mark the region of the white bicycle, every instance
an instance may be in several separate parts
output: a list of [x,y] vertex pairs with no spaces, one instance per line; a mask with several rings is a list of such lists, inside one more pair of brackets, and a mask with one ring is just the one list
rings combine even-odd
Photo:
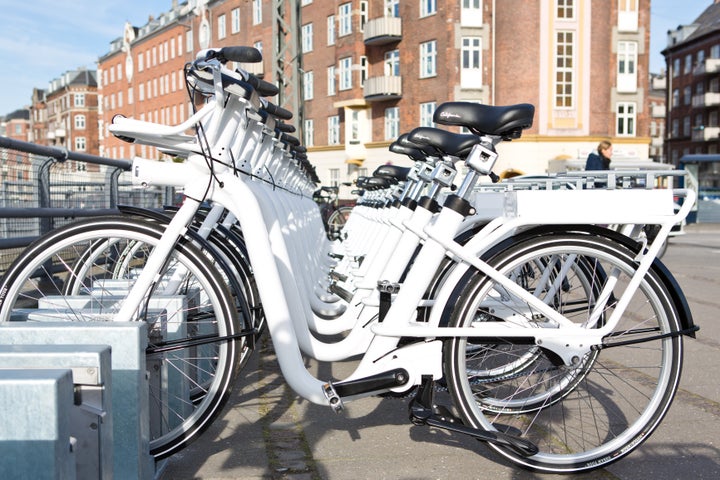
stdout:
[[[225,60],[248,61],[258,57],[252,49],[229,48],[205,51],[185,72],[193,88],[207,95],[208,102],[185,123],[172,127],[119,118],[110,129],[118,135],[187,156],[185,163],[134,162],[133,175],[138,184],[182,186],[186,200],[168,223],[125,217],[91,219],[56,230],[30,246],[9,269],[0,286],[0,320],[146,321],[150,331],[148,358],[158,402],[152,414],[153,454],[167,456],[198,436],[222,407],[239,364],[239,350],[256,334],[228,287],[228,273],[186,233],[205,201],[237,218],[283,377],[300,396],[339,412],[345,401],[386,392],[407,393],[418,387],[410,408],[412,421],[472,435],[518,465],[546,472],[576,472],[601,467],[630,453],[657,427],[669,407],[678,384],[682,361],[682,337],[696,330],[682,293],[671,275],[655,257],[672,226],[687,215],[695,194],[684,190],[514,190],[478,194],[474,188],[479,178],[492,172],[498,142],[518,137],[532,122],[532,106],[495,107],[454,102],[441,105],[435,113],[435,122],[468,127],[474,135],[459,135],[434,129],[416,129],[408,139],[433,150],[438,158],[428,175],[433,181],[423,195],[380,209],[357,207],[346,224],[344,243],[328,243],[312,193],[316,185],[293,149],[279,142],[273,119],[245,75],[223,68]],[[314,378],[305,368],[302,353],[325,362],[360,356],[358,367],[347,379],[335,382]],[[590,224],[661,225],[657,240],[647,246]],[[437,193],[455,173],[453,163],[462,157],[468,170],[459,189],[443,198]],[[433,403],[433,387],[443,378],[460,418]],[[326,292],[330,269],[346,277],[347,300]],[[345,333],[340,342],[323,341],[312,333]],[[101,242],[79,271],[73,260]],[[673,195],[685,196],[685,205],[677,214],[672,211]],[[69,293],[62,287],[70,280],[80,287]]]

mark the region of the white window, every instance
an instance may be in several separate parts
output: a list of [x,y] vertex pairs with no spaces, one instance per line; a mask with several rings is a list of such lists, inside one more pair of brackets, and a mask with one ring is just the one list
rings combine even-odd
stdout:
[[132,105],[134,102],[134,91],[133,87],[129,87],[128,90],[128,97],[127,102],[128,100],[128,105]]
[[328,91],[327,92],[328,96],[336,95],[336,81],[335,77],[336,73],[336,69],[334,65],[327,68],[327,87]]
[[137,57],[137,62],[138,72],[142,72],[144,68],[144,57],[142,53],[139,53]]
[[145,97],[144,90],[144,84],[140,83],[139,86],[138,99],[140,102],[144,101]]
[[192,52],[194,47],[193,46],[193,37],[191,29],[190,31],[186,32],[186,52]]
[[569,108],[573,107],[573,97],[574,61],[573,63],[574,39],[573,32],[567,31],[558,31],[556,33],[555,90],[555,108]]
[[119,91],[118,94],[118,108],[122,108],[123,106],[123,91]]
[[304,136],[303,142],[306,147],[310,147],[314,146],[314,123],[312,119],[308,119],[304,121],[303,137]]
[[482,85],[482,41],[481,37],[462,37],[461,67],[461,87],[468,89],[479,89]]
[[398,18],[400,17],[399,6],[399,0],[385,0],[385,9],[384,16],[389,17],[393,17]]
[[420,126],[427,127],[433,127],[433,115],[436,109],[436,102],[428,102],[426,103],[420,103]]
[[231,11],[231,33],[234,34],[240,32],[240,8],[236,8]]
[[74,106],[77,107],[84,107],[85,105],[85,94],[83,93],[76,93],[74,96]]
[[398,137],[400,133],[399,107],[391,107],[386,109],[385,110],[385,116],[384,120],[385,126],[385,140],[390,140],[394,139]]
[[574,7],[575,1],[573,0],[557,0],[556,7],[556,18],[564,20],[570,20],[575,18],[575,11]]
[[339,60],[339,88],[342,92],[342,90],[347,90],[352,88],[352,57],[346,57]]
[[224,39],[226,36],[226,16],[227,15],[223,14],[219,16],[218,17],[218,39]]
[[360,4],[360,22],[359,29],[362,33],[368,20],[369,10],[369,6],[367,1],[361,1]]
[[480,27],[483,25],[482,0],[462,0],[461,17],[461,25],[469,27]]
[[425,42],[420,44],[420,78],[426,78],[436,76],[437,72],[436,67],[437,47],[436,40]]
[[175,58],[175,41],[171,40],[169,43],[170,45],[170,58],[173,59]]
[[685,59],[684,74],[690,74],[692,71],[692,66],[693,66],[692,62],[693,58],[692,54],[686,54]]
[[309,23],[301,27],[301,38],[302,52],[305,53],[313,51],[313,24]]
[[123,76],[122,72],[122,68],[121,64],[118,64],[116,68],[117,68],[117,77],[118,81],[121,80],[122,80]]
[[258,50],[262,55],[263,52],[263,46],[262,41],[258,41],[253,44],[253,47]]
[[339,169],[335,168],[331,169],[329,169],[330,179],[330,185],[333,186],[338,186],[340,181],[340,173]]
[[183,49],[182,50],[183,42],[183,35],[181,34],[179,34],[177,38],[177,53],[179,57],[182,53]]
[[85,129],[86,127],[86,119],[85,115],[75,115],[74,120],[74,125],[75,129]]
[[620,102],[617,104],[616,117],[617,120],[616,125],[617,125],[616,132],[618,136],[635,136],[636,112],[636,104],[633,102]]
[[348,35],[352,33],[352,3],[346,3],[339,6],[339,30],[338,35],[343,36]]
[[433,14],[437,13],[437,0],[420,0],[420,16],[423,17]]
[[75,150],[78,151],[85,151],[86,149],[86,138],[84,137],[76,137],[75,140]]
[[115,81],[115,70],[112,66],[109,70],[109,73],[110,83],[114,83]]
[[619,92],[633,92],[637,91],[637,42],[629,41],[620,41],[618,44],[618,52],[617,57],[618,61],[617,76],[617,88]]
[[328,118],[328,145],[336,145],[340,144],[340,118],[337,114]]
[[366,80],[368,75],[368,64],[367,57],[365,56],[361,56],[360,59],[360,86],[364,86]]
[[327,17],[327,45],[334,45],[335,43],[336,32],[335,25],[335,15],[331,15]]
[[314,96],[314,79],[313,72],[312,71],[308,72],[303,72],[303,100],[312,100]]
[[262,23],[262,0],[253,0],[253,25],[258,25]]
[[396,49],[386,52],[384,56],[384,76],[400,76],[400,69],[399,50]]
[[638,29],[638,0],[619,0],[618,11],[618,30],[622,32],[636,32]]

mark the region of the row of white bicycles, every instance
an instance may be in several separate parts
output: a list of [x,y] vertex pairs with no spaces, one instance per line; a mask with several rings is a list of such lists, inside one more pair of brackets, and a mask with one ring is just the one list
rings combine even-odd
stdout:
[[[490,183],[498,143],[519,138],[533,123],[534,107],[526,104],[499,107],[458,102],[441,103],[434,115],[435,124],[465,128],[470,134],[423,126],[401,136],[389,149],[409,157],[407,168],[385,164],[371,177],[357,182],[363,192],[338,240],[328,241],[313,194],[319,181],[288,121],[293,115],[264,98],[278,93],[276,87],[226,63],[260,61],[260,52],[247,46],[203,50],[184,72],[196,112],[184,123],[172,127],[117,116],[109,130],[122,139],[155,147],[183,161],[160,162],[134,158],[131,176],[138,185],[180,187],[185,196],[182,206],[160,212],[126,208],[119,216],[85,219],[50,232],[28,247],[8,270],[0,285],[0,321],[141,321],[147,323],[151,452],[157,459],[171,455],[199,436],[223,408],[233,383],[264,331],[268,331],[285,380],[299,396],[338,413],[346,402],[372,395],[409,396],[410,422],[473,436],[518,466],[545,472],[568,473],[600,468],[627,455],[648,438],[668,411],[681,376],[683,339],[697,330],[680,287],[657,256],[673,225],[683,220],[695,200],[693,191],[655,187],[659,175],[645,172],[589,172],[532,181]],[[307,358],[322,362],[357,361],[355,371],[345,379],[316,379],[306,368]],[[642,233],[644,225],[659,225],[659,233],[649,243]],[[685,200],[678,213],[672,208],[677,197]],[[603,226],[623,225],[622,233]]]

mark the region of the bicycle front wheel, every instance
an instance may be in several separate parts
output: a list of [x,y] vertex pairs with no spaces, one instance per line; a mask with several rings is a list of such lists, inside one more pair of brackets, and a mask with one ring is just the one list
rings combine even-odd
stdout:
[[[219,412],[226,400],[237,368],[242,344],[232,337],[239,331],[236,307],[222,277],[205,254],[181,238],[151,289],[137,308],[134,319],[146,322],[148,327],[147,368],[149,373],[150,453],[157,458],[163,458],[179,450],[199,435]],[[162,227],[150,222],[122,217],[84,220],[58,229],[42,237],[21,254],[6,272],[0,290],[7,292],[0,306],[0,318],[4,321],[110,321],[127,299],[127,294],[162,234]]]
[[[551,351],[510,338],[487,340],[456,337],[445,342],[444,365],[449,390],[464,421],[477,428],[499,431],[524,438],[538,445],[539,454],[527,458],[495,444],[489,445],[505,457],[524,467],[540,471],[558,473],[578,472],[602,467],[626,455],[644,441],[659,424],[670,405],[679,381],[682,361],[682,343],[676,309],[664,285],[652,269],[642,281],[618,325],[605,339],[606,347],[588,354],[572,366],[566,365]],[[636,270],[635,253],[605,238],[583,234],[566,233],[533,238],[510,247],[492,258],[491,265],[576,323],[587,328],[598,328],[606,322]],[[451,326],[483,328],[481,322],[511,322],[529,329],[552,328],[551,323],[519,298],[480,273],[476,273],[465,286],[451,319]],[[605,303],[603,314],[596,320],[588,322],[598,302]]]

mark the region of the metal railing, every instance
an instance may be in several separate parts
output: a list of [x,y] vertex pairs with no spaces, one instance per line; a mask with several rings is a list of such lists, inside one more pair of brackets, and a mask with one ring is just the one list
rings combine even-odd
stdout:
[[139,189],[133,186],[130,177],[131,160],[113,159],[20,141],[0,136],[0,277],[17,254],[39,236],[78,218],[119,213],[118,205],[128,205],[149,208],[157,208],[176,203],[176,192],[172,189],[151,188]]

